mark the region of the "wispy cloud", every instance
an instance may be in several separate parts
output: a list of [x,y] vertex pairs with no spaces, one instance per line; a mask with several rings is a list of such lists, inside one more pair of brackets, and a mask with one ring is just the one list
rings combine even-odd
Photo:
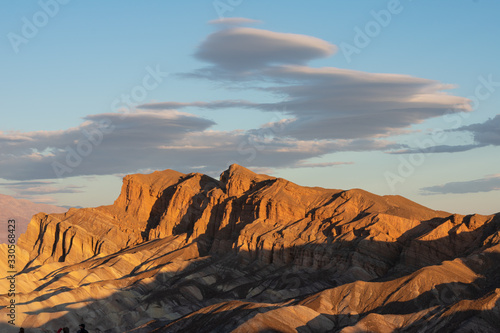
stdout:
[[56,204],[57,200],[50,195],[56,194],[66,194],[83,193],[85,186],[65,185],[61,185],[60,183],[52,181],[24,181],[22,182],[1,182],[0,186],[13,192],[13,196],[19,199],[25,199],[37,203]]
[[469,144],[467,145],[442,145],[434,146],[426,148],[410,148],[393,151],[387,152],[390,154],[407,154],[422,153],[426,154],[433,153],[454,153],[467,151],[486,146],[482,144]]
[[219,100],[221,101],[202,102],[204,101],[186,102],[164,102],[143,104],[137,106],[137,109],[150,110],[175,110],[192,107],[192,108],[215,109],[213,110],[228,108],[258,108],[259,105],[250,101],[242,100]]
[[495,175],[491,175],[481,179],[477,179],[468,181],[458,182],[452,182],[441,185],[434,186],[422,188],[421,190],[423,194],[461,194],[470,193],[487,192],[500,190],[500,173]]
[[472,133],[475,142],[479,145],[489,145],[500,146],[500,113],[493,118],[489,119],[483,123],[474,124],[461,127],[455,131],[464,131]]
[[262,21],[247,18],[237,17],[234,17],[230,18],[221,18],[214,20],[209,21],[209,24],[214,25],[220,25],[226,28],[231,27],[245,25],[262,23]]
[[7,186],[15,188],[24,188],[34,186],[46,186],[55,184],[55,182],[51,181],[25,181],[21,182],[8,182],[0,183],[0,186]]
[[500,115],[496,115],[495,117],[489,119],[483,123],[479,123],[460,127],[460,128],[448,130],[447,132],[466,132],[471,133],[472,143],[463,145],[437,145],[421,149],[417,148],[410,148],[389,152],[393,154],[430,153],[452,153],[468,151],[474,149],[489,146],[500,146]]
[[[15,180],[52,179],[58,177],[53,168],[54,161],[63,164],[74,157],[69,152],[76,151],[81,142],[92,148],[87,156],[82,156],[81,163],[63,177],[132,173],[142,169],[159,169],[172,168],[184,170],[194,166],[204,166],[204,171],[219,171],[232,163],[256,167],[290,167],[314,157],[337,151],[357,151],[387,149],[393,146],[393,142],[380,140],[298,140],[291,138],[269,135],[270,131],[214,131],[209,129],[214,123],[209,120],[185,113],[170,110],[153,112],[140,110],[135,113],[125,114],[102,114],[87,116],[79,127],[60,131],[53,131],[18,133],[18,140],[1,142],[0,178]],[[99,145],[93,145],[91,137],[100,122],[105,120],[113,126],[113,130],[100,137]],[[57,193],[56,189],[50,188],[48,182],[33,182],[30,190],[33,194],[41,192],[32,186],[44,185],[48,192]],[[27,183],[19,183],[28,192]],[[10,136],[4,133],[5,139]]]
[[62,187],[50,186],[31,187],[21,188],[14,188],[18,193],[23,196],[35,196],[39,195],[58,194],[82,193],[85,191],[81,190],[85,187],[81,186],[74,186],[69,186]]
[[295,165],[291,167],[296,168],[318,168],[331,167],[343,165],[351,165],[355,163],[351,162],[332,162],[312,163],[304,162],[300,162]]

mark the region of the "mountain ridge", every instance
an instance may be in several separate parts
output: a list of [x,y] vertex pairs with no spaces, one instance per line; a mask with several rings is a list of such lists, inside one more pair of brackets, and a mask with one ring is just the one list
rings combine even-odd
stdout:
[[[278,323],[284,331],[348,332],[375,326],[374,332],[420,329],[426,325],[440,325],[458,322],[481,322],[486,332],[497,329],[475,309],[463,318],[458,315],[463,309],[483,307],[487,318],[500,318],[495,311],[500,293],[500,280],[492,264],[500,252],[500,215],[461,215],[432,210],[402,197],[380,196],[358,189],[344,191],[317,187],[303,187],[283,179],[254,173],[243,167],[232,164],[218,180],[199,173],[184,174],[171,170],[145,175],[139,174],[126,176],[120,194],[113,205],[71,210],[63,214],[37,214],[19,241],[17,278],[21,301],[19,317],[25,327],[53,329],[66,320],[84,321],[88,318],[99,318],[93,328],[108,332],[177,332],[194,330],[200,332],[258,332],[265,329],[277,329]],[[453,305],[458,311],[445,316]],[[394,303],[410,304],[399,309]],[[41,277],[41,282],[33,282],[33,276]],[[65,303],[70,298],[77,308]]]

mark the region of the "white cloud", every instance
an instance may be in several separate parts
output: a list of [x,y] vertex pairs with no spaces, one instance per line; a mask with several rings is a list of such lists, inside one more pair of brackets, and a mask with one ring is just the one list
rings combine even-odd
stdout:
[[[172,169],[185,170],[197,166],[205,166],[201,170],[218,172],[232,163],[236,163],[251,167],[291,167],[308,159],[337,151],[384,149],[391,147],[393,143],[380,140],[296,140],[291,138],[272,136],[255,131],[214,131],[209,129],[214,123],[209,120],[185,113],[170,110],[168,111],[140,111],[128,114],[102,114],[87,116],[79,127],[56,131],[18,133],[19,138],[14,141],[5,140],[1,142],[0,179],[17,180],[48,179],[90,175],[124,174],[146,169]],[[36,183],[18,183],[26,185],[24,189],[26,196],[45,193],[74,193],[78,188],[56,189],[45,183],[45,189],[36,189]],[[58,170],[68,171],[58,174],[53,166],[58,165]]]
[[[285,110],[290,119],[279,124],[281,131],[280,135],[302,140],[375,138],[397,135],[405,132],[411,126],[445,114],[472,111],[468,99],[445,92],[455,86],[433,80],[406,75],[385,73],[373,73],[330,67],[313,68],[304,64],[310,60],[332,55],[337,48],[328,42],[309,36],[279,33],[251,28],[230,28],[212,33],[199,47],[194,56],[212,65],[193,72],[190,76],[224,82],[233,88],[242,85],[243,89],[256,89],[273,94],[277,101],[270,103],[236,100],[184,103],[177,104],[178,107],[194,107],[210,109],[227,108],[253,108],[265,111]],[[175,101],[143,106],[150,109],[176,106]]]
[[255,69],[260,69],[265,66],[275,64],[302,64],[313,59],[327,57],[333,54],[337,51],[337,47],[323,40],[314,37],[303,35],[287,33],[279,33],[266,30],[239,27],[218,31],[210,35],[199,47],[195,55],[198,59],[209,62],[223,70],[240,71]]
[[87,116],[79,127],[58,131],[45,131],[29,132],[15,135],[16,140],[8,140],[9,133],[1,133],[0,150],[0,178],[15,180],[46,179],[58,178],[53,168],[55,163],[72,170],[64,173],[64,177],[82,175],[100,175],[121,172],[130,172],[143,167],[147,167],[149,157],[155,157],[153,153],[158,151],[158,146],[176,140],[181,136],[192,131],[202,131],[213,125],[212,121],[176,111],[154,112],[140,112],[125,114],[102,114]]
[[243,100],[223,100],[208,102],[199,101],[187,103],[169,102],[141,105],[145,109],[161,109],[193,107],[215,110],[226,108],[251,108],[272,112],[283,109],[290,118],[274,124],[267,124],[268,128],[279,128],[278,134],[304,140],[325,139],[343,139],[374,138],[400,134],[406,131],[411,125],[421,123],[426,120],[453,112],[470,111],[469,99],[450,95],[444,92],[449,86],[432,80],[397,74],[370,73],[334,68],[312,68],[304,66],[280,66],[263,68],[259,77],[275,84],[262,90],[272,93],[281,100],[273,103],[260,103]]

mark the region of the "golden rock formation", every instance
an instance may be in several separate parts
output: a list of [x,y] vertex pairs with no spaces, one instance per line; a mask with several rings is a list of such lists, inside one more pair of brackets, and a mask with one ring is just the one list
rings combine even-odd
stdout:
[[[233,165],[217,180],[202,174],[183,174],[172,170],[125,177],[121,193],[113,205],[86,209],[72,209],[63,214],[36,214],[16,247],[16,322],[36,333],[86,321],[93,332],[255,332],[271,331],[288,332],[384,332],[403,331],[467,332],[466,327],[481,327],[480,332],[497,332],[499,321],[500,273],[496,266],[500,257],[500,215],[483,216],[477,215],[463,216],[429,209],[399,196],[378,196],[359,189],[345,191],[299,186],[283,179],[257,174],[237,165]],[[8,332],[7,309],[3,307],[0,330]],[[10,297],[3,293],[0,304],[9,304]],[[9,281],[3,275],[2,290],[7,290]],[[6,259],[8,248],[2,244],[0,251]],[[8,272],[6,262],[2,261],[2,272]]]

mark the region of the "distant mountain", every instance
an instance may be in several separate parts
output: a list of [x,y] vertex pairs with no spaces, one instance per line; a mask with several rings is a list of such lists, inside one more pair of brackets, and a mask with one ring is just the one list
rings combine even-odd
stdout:
[[62,213],[67,211],[67,208],[44,204],[34,203],[28,200],[21,199],[17,199],[7,195],[0,194],[0,243],[7,243],[7,224],[9,219],[16,219],[16,227],[15,234],[17,239],[22,233],[26,232],[27,227],[33,215],[41,212],[50,213]]
[[[125,176],[121,193],[113,205],[95,208],[71,209],[63,214],[38,214],[32,220],[26,233],[20,237],[17,250],[15,285],[17,290],[16,323],[32,332],[53,332],[64,325],[75,331],[79,323],[85,322],[89,332],[189,332],[246,333],[269,332],[498,332],[500,319],[500,215],[461,215],[432,210],[399,196],[379,196],[359,189],[343,190],[301,186],[280,178],[257,174],[238,165],[233,165],[216,179],[198,173],[184,174],[172,170]],[[5,278],[9,269],[5,260],[0,260],[0,304],[9,304],[11,298],[6,293],[12,282]],[[7,307],[0,307],[0,332],[18,332],[8,324]],[[7,245],[1,244],[0,258],[7,258]]]

